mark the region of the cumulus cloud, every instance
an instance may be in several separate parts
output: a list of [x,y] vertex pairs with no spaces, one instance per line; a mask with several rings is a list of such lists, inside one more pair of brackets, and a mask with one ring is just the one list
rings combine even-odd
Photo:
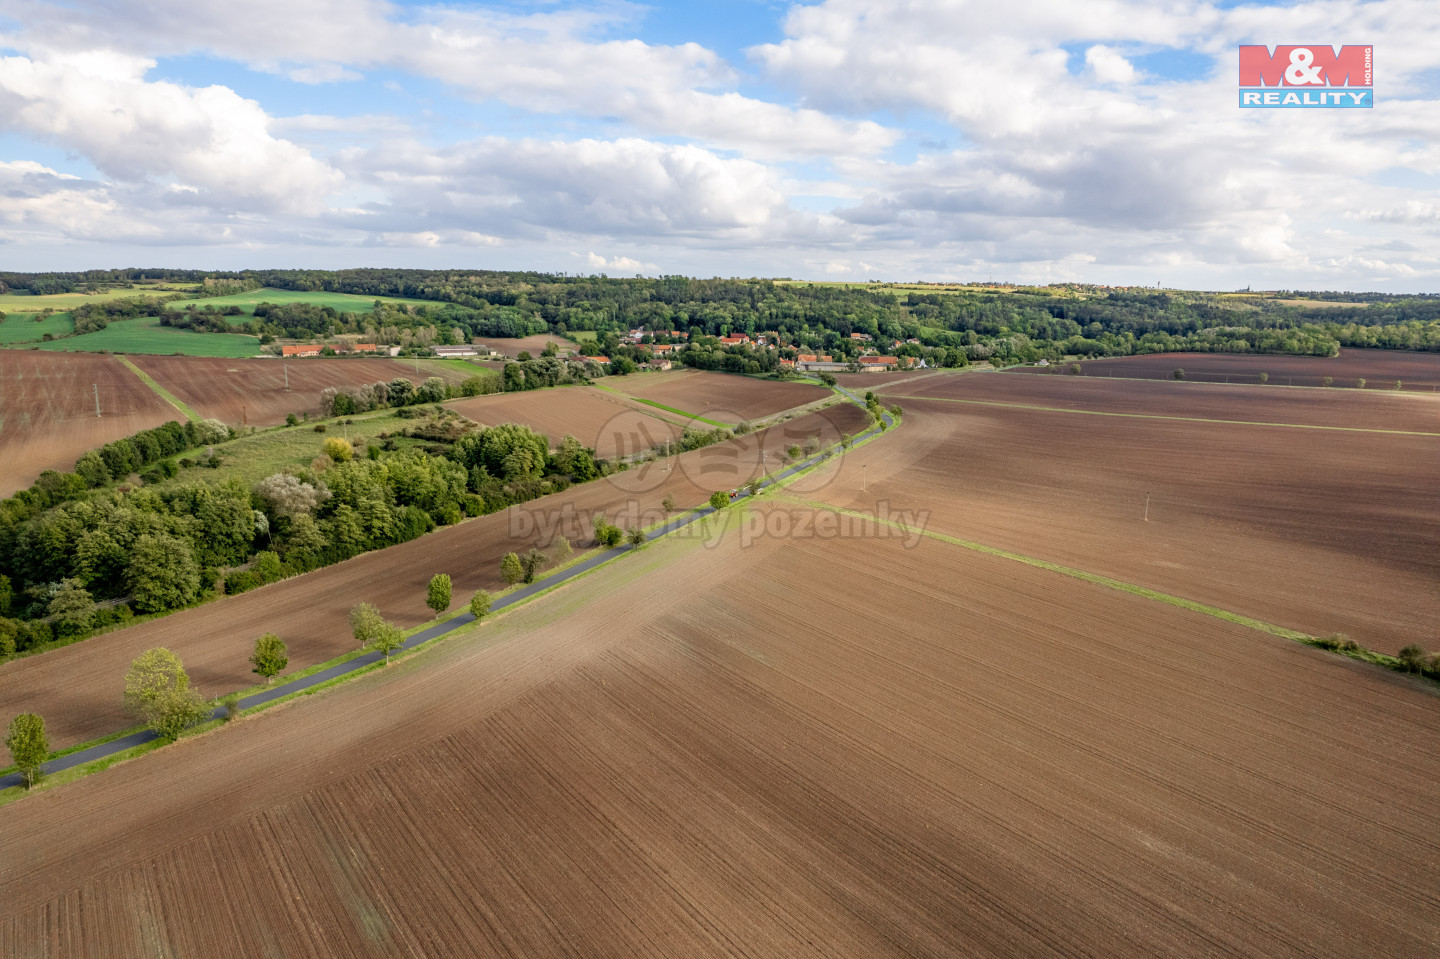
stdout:
[[1119,52],[1101,43],[1087,48],[1085,56],[1087,66],[1101,83],[1129,83],[1136,78],[1137,72],[1132,64]]
[[745,96],[734,90],[738,73],[715,53],[696,42],[669,45],[595,38],[593,32],[636,13],[624,4],[609,14],[597,11],[553,11],[523,15],[436,5],[408,11],[371,0],[351,3],[340,0],[268,0],[196,5],[190,0],[74,0],[64,5],[28,0],[29,34],[56,48],[88,50],[103,47],[148,51],[151,55],[207,51],[309,84],[356,80],[366,68],[391,68],[437,80],[476,100],[496,100],[531,111],[610,117],[647,133],[687,138],[764,157],[823,156],[836,151],[877,153],[894,143],[900,134],[871,120],[852,120]]
[[[1440,266],[1428,253],[1440,215],[1425,184],[1440,176],[1440,125],[1432,74],[1440,12],[1411,0],[1304,0],[1281,7],[1221,5],[1211,0],[1010,0],[817,0],[788,7],[779,41],[754,47],[747,63],[731,63],[701,42],[647,42],[644,7],[623,3],[488,6],[401,6],[373,0],[253,0],[199,5],[183,0],[10,0],[5,14],[21,28],[1,39],[0,128],[85,156],[104,179],[70,181],[46,166],[4,168],[0,237],[123,235],[144,243],[150,230],[207,244],[287,243],[299,250],[353,249],[425,263],[445,250],[542,257],[533,267],[575,263],[620,273],[689,267],[697,272],[974,277],[995,269],[1010,279],[1134,281],[1235,285],[1366,284],[1367,278],[1435,278]],[[1381,99],[1373,112],[1238,111],[1233,66],[1236,44],[1301,35],[1376,43]],[[221,56],[294,83],[399,89],[407,75],[445,88],[411,116],[333,117],[245,99],[228,88],[151,79],[164,56]],[[522,130],[529,117],[544,135],[460,134],[472,103],[495,107]],[[1173,50],[1190,58],[1184,78],[1169,77],[1163,58]]]
[[83,154],[109,177],[131,181],[167,177],[227,204],[243,203],[296,211],[320,209],[325,195],[340,186],[340,174],[302,149],[268,133],[269,118],[257,103],[220,86],[191,89],[173,83],[144,80],[154,61],[103,50],[80,53],[52,53],[35,57],[0,57],[0,129],[27,134]]
[[416,210],[449,228],[474,229],[501,235],[537,236],[547,232],[617,236],[662,236],[722,239],[728,236],[754,236],[792,216],[773,170],[753,161],[723,157],[697,146],[663,144],[641,139],[550,141],[487,138],[436,151],[411,142],[346,154],[344,165],[352,178],[365,180],[387,191],[390,201],[367,206],[368,213],[384,221],[413,217]]
[[632,272],[652,271],[656,269],[656,264],[643,262],[627,256],[616,256],[609,258],[591,251],[586,254],[587,265],[593,270],[612,270]]

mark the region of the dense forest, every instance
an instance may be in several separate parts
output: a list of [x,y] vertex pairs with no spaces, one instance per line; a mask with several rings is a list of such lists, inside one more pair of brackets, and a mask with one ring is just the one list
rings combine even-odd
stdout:
[[[1109,356],[1172,351],[1249,352],[1332,355],[1342,346],[1440,350],[1440,296],[1303,292],[1261,295],[1196,293],[1068,284],[1050,287],[947,286],[946,292],[889,284],[863,286],[798,284],[766,279],[620,278],[526,272],[359,269],[338,271],[266,270],[226,273],[162,270],[123,270],[68,274],[0,274],[0,286],[39,293],[110,288],[146,281],[203,282],[202,297],[261,287],[430,301],[421,306],[377,303],[373,312],[351,313],[311,304],[260,305],[252,318],[231,307],[194,306],[177,309],[158,297],[86,305],[75,312],[77,331],[96,329],[118,316],[150,315],[179,328],[257,334],[263,340],[354,334],[415,350],[477,338],[594,331],[596,352],[613,355],[625,330],[640,328],[662,334],[678,330],[682,340],[773,332],[785,348],[850,355],[852,332],[902,345],[891,351],[944,366],[984,358],[1020,363],[1066,355]],[[708,344],[682,354],[681,360],[730,368],[775,365],[741,349]]]

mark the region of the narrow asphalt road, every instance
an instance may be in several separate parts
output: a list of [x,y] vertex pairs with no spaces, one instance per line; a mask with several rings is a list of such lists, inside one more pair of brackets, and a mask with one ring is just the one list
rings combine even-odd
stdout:
[[[307,676],[276,685],[241,699],[240,708],[247,709],[291,695],[365,668],[384,659],[382,652],[370,652]],[[636,548],[627,543],[601,552],[569,568],[527,585],[494,601],[492,612],[525,601],[540,592],[585,574],[602,564]],[[153,731],[143,730],[48,761],[41,766],[44,773],[53,773],[112,756],[157,738]],[[401,648],[407,651],[474,622],[475,617],[466,611],[446,621],[430,627],[408,638]],[[716,511],[713,507],[706,506],[667,522],[650,533],[649,539],[654,540],[703,519]],[[820,463],[824,455],[818,453],[783,470],[762,485],[762,489]],[[0,790],[23,784],[19,772],[0,777]],[[836,390],[853,403],[864,405],[851,391],[837,385]],[[879,432],[876,425],[854,437],[859,441]],[[210,714],[210,720],[224,717],[224,707],[216,707]],[[894,425],[893,417],[881,407],[886,428]],[[742,490],[737,500],[750,495]]]

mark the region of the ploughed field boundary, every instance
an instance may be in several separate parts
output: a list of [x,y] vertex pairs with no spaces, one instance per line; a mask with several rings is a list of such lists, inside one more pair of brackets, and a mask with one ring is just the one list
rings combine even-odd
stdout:
[[[241,698],[239,708],[242,713],[263,708],[371,670],[386,659],[383,652],[370,651]],[[42,772],[48,775],[96,763],[111,764],[128,751],[152,744],[159,736],[147,728],[69,751],[42,764]],[[639,548],[628,543],[603,550],[545,578],[494,599],[491,614],[528,601]],[[476,618],[466,609],[449,619],[426,628],[409,637],[397,652],[408,652],[474,623]],[[820,464],[831,454],[833,446],[759,481],[762,490],[794,478]],[[706,504],[648,531],[649,540],[659,538],[716,514],[716,508]],[[0,777],[0,793],[24,784],[20,773],[12,772]],[[873,425],[852,439],[852,447],[867,441],[882,433],[880,425]],[[226,718],[227,710],[225,706],[216,706],[201,725]],[[885,429],[895,424],[894,418],[882,408]],[[854,395],[842,388],[840,392],[852,402],[861,403]],[[736,497],[737,502],[752,495],[741,489]]]

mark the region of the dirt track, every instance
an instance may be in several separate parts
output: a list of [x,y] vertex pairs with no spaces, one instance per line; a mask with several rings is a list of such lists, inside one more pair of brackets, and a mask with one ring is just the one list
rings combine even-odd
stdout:
[[452,575],[456,607],[462,605],[476,589],[502,590],[498,564],[506,552],[548,547],[556,535],[565,535],[580,549],[591,545],[590,517],[602,510],[624,528],[661,522],[661,501],[670,494],[681,509],[700,505],[714,490],[734,488],[760,472],[762,442],[772,469],[786,447],[814,433],[828,442],[863,428],[863,412],[847,404],[791,421],[763,432],[641,467],[439,531],[416,540],[220,601],[35,656],[0,665],[0,701],[7,710],[37,712],[45,718],[53,748],[61,748],[129,726],[120,706],[124,674],[134,656],[153,646],[165,646],[178,653],[201,692],[212,697],[254,683],[247,659],[257,636],[273,630],[289,644],[291,671],[327,660],[354,648],[347,621],[348,609],[362,601],[375,603],[386,617],[408,628],[432,618],[425,605],[426,585],[435,572]]
[[664,373],[607,378],[604,383],[609,388],[726,424],[732,424],[764,417],[826,398],[828,391],[820,387],[802,383],[764,380],[727,374],[683,369]]
[[931,542],[906,551],[895,540],[764,540],[744,551],[733,537],[718,549],[661,545],[410,664],[0,810],[0,955],[349,956],[1089,956],[1428,955],[1440,938],[1438,701],[1392,676],[1207,618]]
[[680,435],[680,428],[658,415],[660,411],[647,407],[640,409],[614,394],[591,387],[569,387],[558,389],[500,394],[455,401],[447,404],[465,416],[486,425],[508,422],[521,423],[547,435],[556,447],[566,434],[573,435],[603,458],[631,455],[657,446]]
[[[1440,501],[1440,440],[1430,437],[1105,417],[901,398],[904,427],[844,462],[842,477],[823,493],[836,505],[930,510],[930,527],[952,535],[1153,588],[1318,635],[1340,632],[1388,653],[1415,642],[1434,647],[1440,624],[1440,517],[1434,505]],[[975,389],[999,378],[998,373],[959,377]],[[860,462],[867,463],[868,493],[859,493]],[[1041,391],[1052,388],[1044,379],[1032,378]]]
[[[1367,379],[1366,389],[1392,389],[1396,380],[1402,381],[1404,390],[1440,391],[1440,354],[1361,349],[1345,349],[1335,358],[1239,354],[1169,353],[1085,361],[1081,364],[1083,375],[1170,379],[1177,368],[1183,369],[1188,380],[1258,384],[1260,372],[1268,373],[1270,385],[1321,386],[1324,377],[1332,376],[1334,388],[1355,388],[1358,377]],[[1007,372],[1033,374],[1068,375],[1070,363],[1063,363],[1049,368],[1017,367]]]
[[[0,497],[30,486],[43,470],[71,471],[83,452],[171,420],[184,420],[183,414],[164,401],[116,357],[90,354],[53,354],[42,351],[0,350]],[[102,417],[96,418],[94,386],[98,386]]]
[[558,349],[576,349],[579,345],[554,333],[535,335],[519,338],[478,337],[473,340],[474,344],[484,345],[507,357],[516,358],[521,351],[530,352],[532,357],[539,358],[549,342],[554,343]]

